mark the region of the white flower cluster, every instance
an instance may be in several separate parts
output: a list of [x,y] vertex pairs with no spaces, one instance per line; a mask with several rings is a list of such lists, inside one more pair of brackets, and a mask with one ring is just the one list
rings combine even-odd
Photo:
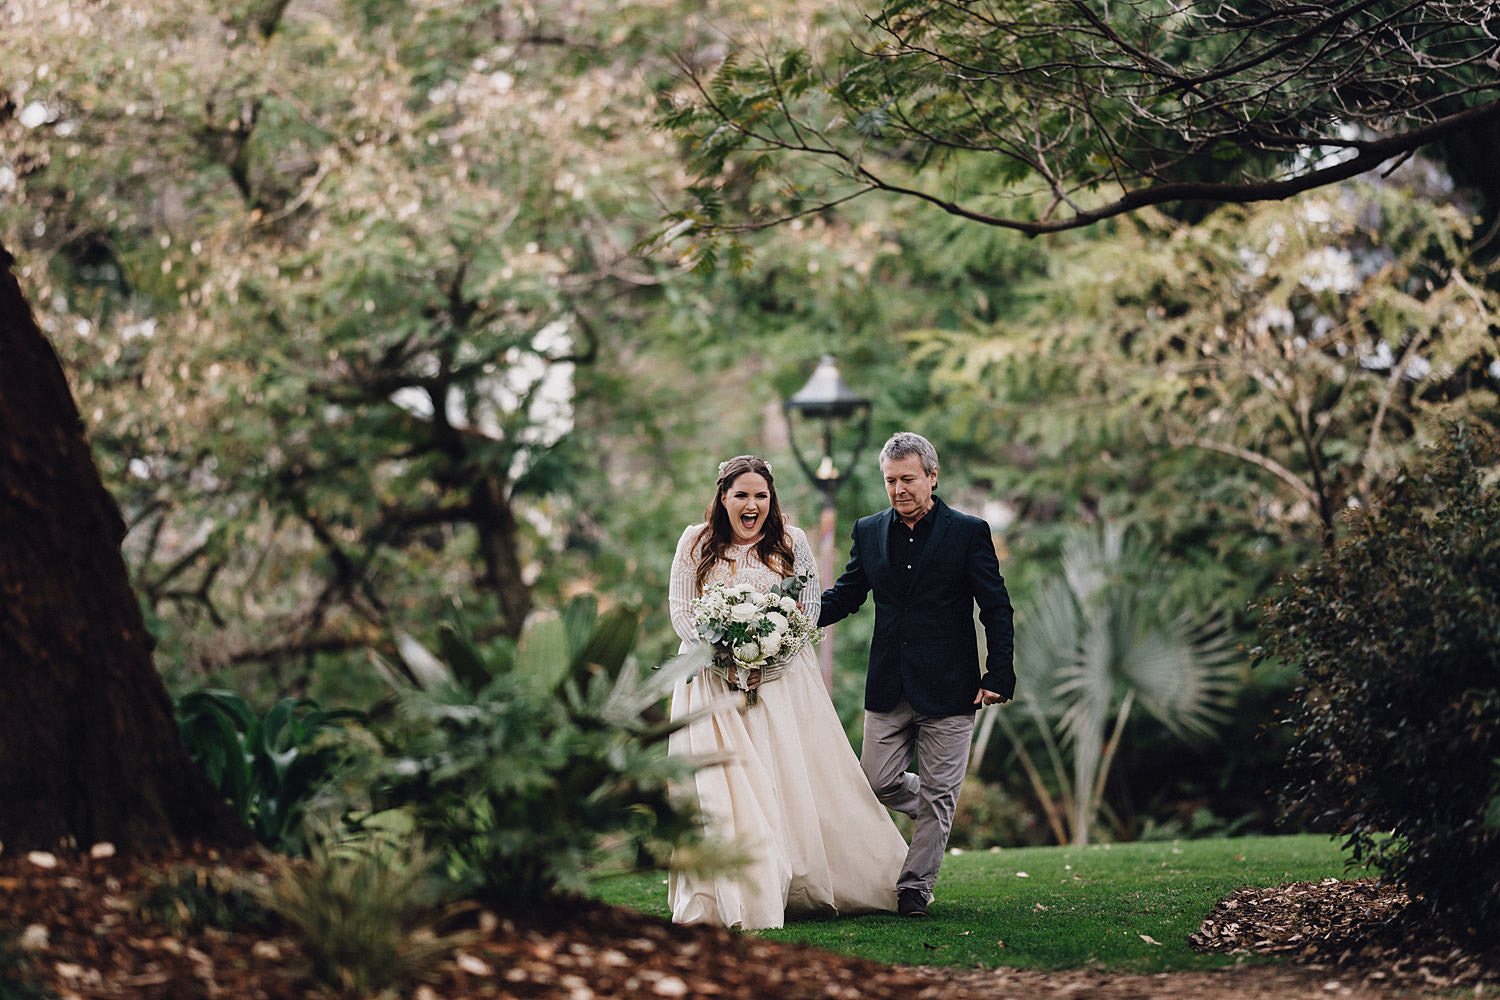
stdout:
[[787,662],[816,636],[816,626],[800,608],[793,595],[800,592],[805,578],[793,577],[783,580],[778,590],[764,594],[744,585],[729,587],[717,582],[693,602],[694,620],[699,636],[715,646],[717,651],[732,657],[734,665],[748,669],[759,669]]

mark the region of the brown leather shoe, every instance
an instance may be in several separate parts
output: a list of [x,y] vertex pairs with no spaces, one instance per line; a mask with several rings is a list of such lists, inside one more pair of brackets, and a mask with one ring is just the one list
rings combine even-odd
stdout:
[[922,891],[918,889],[899,889],[898,894],[898,914],[907,917],[927,917],[928,913]]

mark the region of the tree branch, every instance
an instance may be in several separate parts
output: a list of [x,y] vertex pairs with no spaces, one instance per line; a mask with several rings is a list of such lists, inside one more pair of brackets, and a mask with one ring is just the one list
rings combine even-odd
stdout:
[[[1149,185],[1126,193],[1114,201],[1093,209],[1079,210],[1067,218],[1035,221],[1005,217],[977,211],[914,187],[885,180],[861,164],[856,171],[866,182],[866,191],[879,190],[923,200],[955,216],[988,225],[1036,235],[1081,228],[1143,208],[1181,202],[1251,203],[1261,201],[1280,200],[1373,170],[1385,162],[1451,135],[1500,120],[1500,100],[1461,111],[1425,126],[1401,134],[1359,145],[1357,155],[1341,162],[1278,181],[1226,183],[1210,182],[1178,182]],[[765,228],[762,223],[748,228]]]
[[[721,195],[740,178],[727,161],[741,155],[826,163],[843,180],[818,207],[880,191],[924,201],[957,218],[1034,235],[1080,228],[1149,207],[1181,203],[1244,203],[1279,200],[1376,170],[1449,136],[1492,127],[1500,117],[1500,82],[1493,69],[1498,50],[1489,0],[1346,0],[1331,4],[1265,0],[1246,13],[1227,0],[1176,9],[1124,0],[1105,17],[1083,0],[1037,5],[978,4],[949,0],[912,4],[891,0],[867,19],[874,38],[844,53],[831,52],[819,95],[793,104],[771,51],[746,68],[731,58],[713,78],[682,64],[696,92],[694,103],[668,116],[668,124],[695,142],[700,184]],[[998,169],[955,194],[911,180],[897,170],[955,152],[989,157]],[[789,209],[724,221],[719,203],[703,195],[706,234],[761,230],[796,217]],[[1043,213],[991,209],[998,176],[1004,194],[1023,204],[1035,192],[1051,198]],[[806,179],[791,175],[786,183],[807,189]],[[809,85],[799,65],[798,88]]]
[[1318,509],[1319,495],[1292,471],[1269,457],[1238,446],[1205,438],[1169,436],[1169,443],[1175,447],[1195,447],[1218,452],[1239,459],[1266,470],[1292,487],[1299,497]]

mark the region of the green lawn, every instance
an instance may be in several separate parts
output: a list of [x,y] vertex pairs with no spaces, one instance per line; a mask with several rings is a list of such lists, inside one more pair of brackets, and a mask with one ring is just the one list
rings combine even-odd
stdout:
[[[1148,972],[1233,965],[1236,957],[1196,954],[1186,941],[1219,900],[1241,885],[1266,886],[1344,876],[1344,856],[1335,841],[1319,836],[1301,835],[1070,847],[1000,849],[951,855],[945,860],[928,920],[916,920],[881,914],[825,920],[799,920],[777,930],[758,932],[767,939],[800,942],[885,963],[1050,969],[1087,967]],[[596,895],[611,903],[667,918],[664,874],[618,879],[601,885]]]

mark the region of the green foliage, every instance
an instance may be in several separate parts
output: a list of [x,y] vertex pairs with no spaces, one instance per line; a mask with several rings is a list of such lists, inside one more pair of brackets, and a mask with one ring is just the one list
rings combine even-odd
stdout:
[[[487,669],[509,658],[528,606],[585,588],[644,610],[642,660],[655,663],[677,647],[665,615],[666,568],[679,530],[703,511],[718,458],[752,449],[775,459],[783,505],[797,524],[815,525],[818,494],[798,475],[769,406],[800,386],[819,353],[836,353],[849,383],[874,400],[874,438],[909,424],[940,442],[946,495],[969,509],[999,499],[1018,511],[1006,576],[1023,591],[1059,553],[1058,517],[1101,511],[1146,532],[1178,567],[1174,594],[1240,611],[1266,578],[1318,543],[1302,502],[1250,463],[1164,444],[1166,428],[1234,428],[1285,465],[1285,437],[1261,396],[1216,395],[1214,378],[1195,371],[1153,387],[1152,353],[1163,344],[1190,360],[1238,304],[1296,302],[1299,326],[1387,302],[1362,327],[1440,332],[1430,378],[1397,381],[1377,454],[1425,434],[1432,408],[1483,406],[1484,371],[1450,334],[1478,341],[1486,329],[1459,316],[1464,285],[1446,276],[1447,245],[1413,254],[1415,222],[1431,229],[1432,201],[1403,195],[1347,243],[1377,263],[1393,252],[1397,263],[1315,311],[1296,262],[1316,255],[1309,228],[1284,211],[1224,216],[1196,238],[1146,220],[1098,231],[1099,240],[1029,240],[899,200],[863,200],[807,215],[843,182],[725,130],[694,130],[723,168],[688,193],[697,212],[661,254],[632,256],[682,183],[678,145],[650,128],[653,107],[694,118],[667,50],[711,72],[726,10],[747,30],[792,15],[772,61],[733,46],[718,87],[768,98],[736,109],[771,120],[778,101],[839,116],[864,164],[943,166],[942,186],[979,193],[986,212],[1012,196],[1013,164],[925,155],[899,135],[908,111],[961,125],[964,107],[941,94],[936,68],[874,61],[826,92],[816,78],[831,55],[851,49],[843,11],[829,5],[660,2],[419,6],[384,0],[335,0],[310,6],[177,0],[134,6],[62,0],[20,8],[0,45],[15,113],[0,120],[0,230],[67,370],[103,474],[129,525],[124,547],[170,682],[250,691],[256,704],[311,691],[324,704],[367,704],[366,648],[397,661],[387,637],[424,631],[460,595]],[[773,231],[731,233],[696,277],[690,238],[733,222],[756,201],[797,221]],[[1339,464],[1330,482],[1336,508],[1353,448],[1347,408],[1311,414]],[[840,525],[885,503],[867,455],[840,496]],[[1342,369],[1316,368],[1315,387],[1358,384],[1347,400],[1371,403],[1383,372],[1360,371],[1355,340]],[[930,16],[968,16],[952,4],[887,4],[884,14],[950,36]],[[865,618],[837,642],[840,683],[863,674]],[[1388,304],[1435,288],[1430,314]],[[858,681],[840,688],[840,712],[855,725]],[[879,92],[911,83],[917,104],[883,103]],[[1249,266],[1275,248],[1265,282],[1244,281]],[[1120,30],[1147,32],[1146,8],[1128,9]],[[1058,42],[1037,34],[1014,54],[1047,54]],[[986,124],[1040,120],[1012,104]],[[1057,155],[1073,166],[1085,144],[1061,143]],[[1213,54],[1152,46],[1163,60]],[[1479,280],[1457,271],[1493,315]],[[1406,389],[1428,411],[1407,417]]]
[[300,933],[311,963],[311,976],[321,984],[356,997],[396,995],[473,936],[467,933],[439,933],[436,928],[457,910],[443,905],[444,881],[433,873],[436,857],[410,836],[365,836],[347,840],[326,834],[310,838],[308,859],[272,858],[273,880],[255,888],[261,903]]
[[1185,604],[1210,606],[1244,629],[1246,607],[1280,574],[1298,565],[1339,529],[1338,511],[1362,502],[1420,449],[1441,439],[1443,421],[1471,416],[1500,426],[1500,393],[1487,368],[1494,354],[1491,320],[1499,305],[1490,274],[1464,251],[1471,223],[1450,206],[1428,203],[1394,182],[1376,188],[1360,185],[1284,203],[1221,210],[1194,227],[1150,216],[1101,238],[1059,246],[1046,277],[1027,283],[1033,294],[994,323],[913,332],[914,348],[933,365],[934,390],[963,401],[972,417],[958,441],[974,471],[1022,508],[1027,536],[1015,555],[1023,567],[1050,556],[1059,539],[1047,536],[1048,510],[1096,512],[1141,530],[1174,566],[1173,595]]
[[1287,823],[1275,800],[1285,781],[1285,757],[1293,737],[1285,720],[1293,706],[1298,680],[1296,670],[1285,665],[1262,664],[1251,670],[1244,686],[1237,693],[1233,710],[1210,742],[1185,744],[1148,716],[1139,716],[1128,726],[1106,804],[1112,833],[1121,840],[1211,837],[1296,832],[1304,827]]
[[[1110,772],[1122,744],[1133,708],[1139,704],[1181,740],[1207,739],[1223,721],[1241,683],[1241,663],[1220,627],[1162,599],[1167,592],[1149,548],[1129,541],[1118,525],[1106,524],[1097,530],[1075,529],[1064,546],[1061,573],[1018,608],[1016,661],[1018,680],[1015,707],[984,714],[974,750],[981,759],[994,724],[1002,727],[1059,842],[1087,843],[1096,826]],[[1033,761],[1032,745],[1039,746],[1044,765]],[[1014,711],[1023,715],[1021,725],[1011,718]]]
[[1046,832],[1033,813],[1002,785],[985,782],[971,774],[965,780],[955,813],[949,839],[950,847],[966,850],[1048,843]]
[[[719,232],[771,224],[880,190],[920,200],[972,222],[1038,234],[1085,226],[1155,205],[1170,204],[1185,217],[1202,215],[1201,203],[1282,197],[1330,183],[1323,143],[1347,151],[1366,171],[1425,144],[1433,115],[1493,106],[1498,90],[1487,67],[1490,40],[1478,26],[1488,9],[1481,0],[1420,9],[1384,0],[1353,9],[1290,5],[1244,20],[1229,3],[1200,3],[1190,13],[1163,1],[957,4],[940,0],[886,0],[865,5],[861,24],[822,43],[815,32],[757,40],[743,30],[717,70],[688,65],[697,94],[665,111],[662,122],[679,136],[698,181],[734,206]],[[754,185],[737,168],[750,157],[770,158]],[[683,217],[712,221],[703,199]]]
[[1411,890],[1413,916],[1472,933],[1489,933],[1500,914],[1500,828],[1493,819],[1500,788],[1500,490],[1495,486],[1500,450],[1492,437],[1455,429],[1452,441],[1426,464],[1398,478],[1334,554],[1293,577],[1284,594],[1265,603],[1266,652],[1301,666],[1305,684],[1286,795],[1287,809],[1345,837],[1357,860],[1368,861]]
[[177,699],[175,713],[184,745],[222,795],[263,844],[276,851],[299,853],[304,847],[303,821],[310,803],[333,782],[351,753],[344,737],[344,723],[364,721],[364,714],[348,709],[321,709],[310,698],[283,699],[261,718],[241,695],[225,689],[190,692]]
[[[912,932],[911,921],[896,914],[795,921],[783,928],[756,932],[766,939],[797,942],[882,963],[966,968],[1091,969],[1152,972],[1223,967],[1244,962],[1269,961],[1251,956],[1195,953],[1188,941],[1219,900],[1243,886],[1272,886],[1339,876],[1344,859],[1336,841],[1324,836],[1304,835],[1072,847],[1036,847],[967,851],[944,859],[929,920],[918,935]],[[606,901],[667,917],[665,889],[658,874],[629,878],[600,888]]]
[[648,139],[652,93],[671,73],[665,46],[694,45],[706,13],[697,2],[419,6],[380,0],[337,0],[311,8],[256,0],[224,5],[181,0],[126,9],[63,0],[17,11],[0,41],[9,100],[47,118],[34,128],[0,115],[0,237],[21,259],[40,320],[67,367],[106,482],[127,518],[126,552],[167,671],[271,673],[280,694],[311,685],[297,670],[350,670],[377,639],[437,620],[444,597],[462,589],[490,638],[517,635],[536,591],[550,598],[572,568],[558,556],[572,528],[593,523],[573,498],[591,491],[596,437],[575,433],[584,401],[573,380],[634,350],[633,339],[714,311],[661,293],[677,269],[628,255],[656,210],[641,210],[679,169],[669,144]]
[[[634,641],[635,615],[621,608],[592,619],[592,601],[583,601],[561,617],[540,614],[526,627],[513,660],[487,664],[472,648],[460,654],[490,674],[476,687],[425,670],[423,686],[406,688],[398,699],[395,719],[377,729],[388,756],[380,765],[376,794],[379,805],[408,813],[478,895],[497,906],[534,905],[585,887],[591,879],[642,863],[660,863],[673,846],[696,839],[699,828],[695,811],[672,794],[672,785],[696,766],[665,754],[667,737],[689,719],[661,720],[658,707],[677,679],[703,666],[701,657],[685,656],[643,676],[628,655]],[[454,628],[451,650],[463,645],[462,633]]]
[[174,934],[197,928],[211,927],[240,933],[271,930],[276,923],[270,912],[262,905],[252,887],[238,874],[226,868],[208,869],[190,866],[175,866],[152,880],[137,902],[142,912]]

